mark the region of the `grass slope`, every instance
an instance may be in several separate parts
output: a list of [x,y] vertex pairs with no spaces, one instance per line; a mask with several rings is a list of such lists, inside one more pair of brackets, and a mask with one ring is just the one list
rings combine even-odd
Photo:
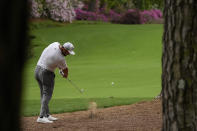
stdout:
[[[93,100],[97,102],[99,107],[106,107],[110,106],[134,103],[138,101],[151,99],[160,92],[161,61],[161,49],[162,29],[162,25],[124,25],[95,22],[76,22],[72,24],[66,24],[54,23],[50,21],[43,21],[41,22],[34,22],[31,26],[35,28],[31,32],[36,38],[32,40],[32,44],[31,47],[33,56],[28,61],[25,68],[24,76],[24,81],[25,91],[23,99],[24,101],[23,115],[27,116],[34,115],[38,115],[40,107],[40,94],[38,86],[34,78],[34,69],[42,51],[47,45],[55,41],[59,41],[62,44],[67,41],[74,43],[76,55],[74,56],[67,56],[66,60],[69,67],[69,78],[81,88],[85,89],[85,94],[82,95],[69,83],[58,74],[58,70],[56,70],[56,78],[53,98],[50,104],[51,113],[57,113],[70,111],[83,110],[87,109],[87,105],[89,101]],[[114,87],[110,84],[114,82]]]

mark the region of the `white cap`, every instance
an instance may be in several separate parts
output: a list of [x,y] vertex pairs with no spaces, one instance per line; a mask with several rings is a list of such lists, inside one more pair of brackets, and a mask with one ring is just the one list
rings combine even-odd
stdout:
[[68,42],[66,42],[66,44],[65,42],[63,46],[67,51],[68,49],[68,51],[71,55],[75,55],[75,52],[73,51],[74,47],[72,43]]

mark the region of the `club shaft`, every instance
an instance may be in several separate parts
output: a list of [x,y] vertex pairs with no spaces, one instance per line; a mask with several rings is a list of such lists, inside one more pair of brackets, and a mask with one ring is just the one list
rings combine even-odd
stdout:
[[69,79],[67,78],[68,81],[81,93],[82,93],[81,89],[74,83]]

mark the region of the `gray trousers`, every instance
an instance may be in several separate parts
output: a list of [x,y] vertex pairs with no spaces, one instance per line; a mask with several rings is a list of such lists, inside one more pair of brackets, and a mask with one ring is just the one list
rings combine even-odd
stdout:
[[37,66],[35,70],[35,77],[39,85],[40,89],[41,105],[40,113],[40,117],[47,117],[49,114],[49,109],[48,105],[53,93],[54,86],[54,82],[55,74],[52,72],[41,67],[42,66]]

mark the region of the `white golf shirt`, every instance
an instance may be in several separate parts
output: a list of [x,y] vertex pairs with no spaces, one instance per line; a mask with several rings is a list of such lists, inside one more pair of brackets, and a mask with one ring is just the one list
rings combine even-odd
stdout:
[[55,42],[49,45],[49,46],[45,48],[41,55],[37,64],[38,65],[44,68],[53,72],[54,72],[57,67],[60,69],[65,69],[67,66],[64,56],[61,52],[61,50],[59,48],[60,43],[59,42]]

